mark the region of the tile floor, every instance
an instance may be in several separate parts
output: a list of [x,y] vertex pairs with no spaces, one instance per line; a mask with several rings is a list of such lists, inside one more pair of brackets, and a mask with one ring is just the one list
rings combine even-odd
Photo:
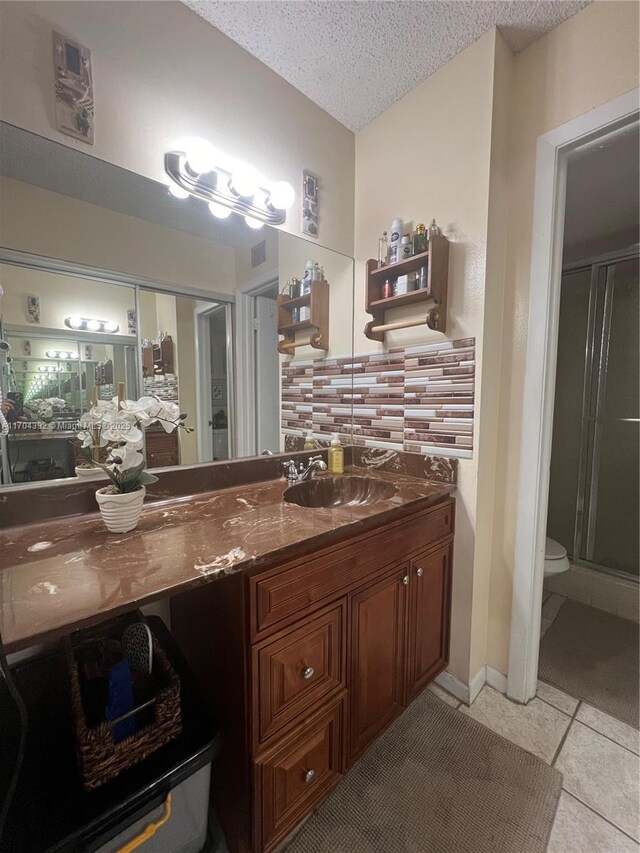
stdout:
[[545,683],[539,681],[537,697],[525,706],[514,703],[492,688],[485,686],[471,707],[467,707],[435,684],[430,688],[439,698],[557,768],[564,776],[562,793],[547,853],[640,853],[640,732]]
[[[547,853],[640,853],[640,732],[549,684],[538,682],[537,696],[525,706],[514,703],[492,688],[485,686],[472,706],[468,707],[434,684],[430,689],[444,701],[555,767],[563,774],[563,788]],[[543,606],[543,633],[553,621],[566,597],[556,594],[547,594]]]

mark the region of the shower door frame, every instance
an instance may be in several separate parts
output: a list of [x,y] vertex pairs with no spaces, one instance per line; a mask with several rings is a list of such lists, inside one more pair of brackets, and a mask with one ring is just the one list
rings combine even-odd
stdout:
[[[638,122],[640,115],[640,90],[636,88],[539,136],[537,141],[527,339],[520,453],[520,459],[508,668],[506,694],[516,702],[526,703],[536,696],[537,684],[549,481],[555,388],[566,186],[567,159],[572,152],[598,144],[603,138]],[[497,684],[503,676],[496,672],[494,680]]]
[[[601,413],[606,388],[607,366],[611,326],[611,318],[616,266],[626,261],[639,260],[640,253],[634,248],[609,253],[569,263],[562,268],[563,275],[591,270],[584,375],[575,522],[572,560],[575,564],[594,569],[628,580],[638,580],[634,575],[596,562],[592,559],[594,546],[596,517],[598,501],[598,481],[601,458]],[[602,269],[606,271],[604,283],[602,334],[597,346],[595,339],[595,325],[598,313],[598,291]],[[631,422],[640,422],[639,418],[617,418],[609,420]],[[586,557],[581,557],[586,538]],[[589,468],[591,473],[589,485],[587,479]],[[585,518],[585,501],[589,510]]]

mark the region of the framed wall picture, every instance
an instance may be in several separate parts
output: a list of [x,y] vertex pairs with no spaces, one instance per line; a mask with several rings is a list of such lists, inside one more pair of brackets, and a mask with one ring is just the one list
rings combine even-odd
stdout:
[[53,31],[53,47],[55,114],[57,127],[61,132],[90,144],[94,144],[94,109],[91,53],[89,49],[60,33]]
[[226,402],[226,388],[224,383],[212,383],[212,404],[222,404]]
[[40,324],[40,298],[35,295],[26,295],[26,318],[28,323],[36,324]]
[[302,217],[302,230],[304,234],[316,238],[318,237],[319,225],[318,194],[318,188],[319,182],[317,177],[308,171],[303,171],[303,178]]

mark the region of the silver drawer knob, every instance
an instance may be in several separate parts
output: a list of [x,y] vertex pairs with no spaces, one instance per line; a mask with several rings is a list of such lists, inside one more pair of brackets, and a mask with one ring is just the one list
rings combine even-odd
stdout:
[[311,679],[314,676],[315,672],[314,668],[311,666],[307,667],[303,670],[303,678],[307,680]]
[[313,769],[309,769],[311,770],[306,771],[304,779],[305,783],[309,783],[312,782],[315,776],[315,772]]
[[410,576],[406,575],[402,578],[402,582],[405,586],[409,584],[409,577]]
[[418,577],[422,577],[424,573],[424,569],[422,568],[417,568],[416,570],[416,574]]

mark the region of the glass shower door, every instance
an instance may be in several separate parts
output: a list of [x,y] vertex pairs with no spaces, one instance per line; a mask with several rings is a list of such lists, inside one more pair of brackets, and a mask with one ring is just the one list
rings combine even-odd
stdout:
[[591,468],[584,495],[586,526],[582,540],[580,557],[590,563],[637,577],[640,563],[639,543],[640,496],[639,477],[640,419],[639,396],[640,368],[639,312],[639,264],[637,257],[607,266],[599,339],[593,369],[593,383],[589,416],[589,453]]

